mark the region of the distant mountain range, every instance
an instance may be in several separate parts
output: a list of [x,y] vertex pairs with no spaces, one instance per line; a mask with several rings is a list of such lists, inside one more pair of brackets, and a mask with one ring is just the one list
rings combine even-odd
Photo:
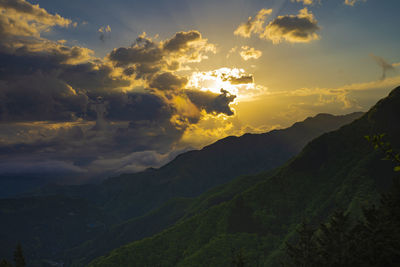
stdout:
[[[359,118],[363,113],[354,113],[344,116],[335,116],[327,114],[320,114],[282,130],[276,130],[263,134],[246,134],[240,137],[228,137],[197,151],[192,151],[181,154],[174,160],[159,169],[150,169],[140,173],[128,174],[108,179],[99,185],[63,186],[56,185],[44,187],[22,198],[0,200],[0,252],[4,255],[10,255],[13,248],[12,243],[21,242],[27,252],[27,258],[34,264],[41,265],[44,259],[69,261],[73,260],[78,266],[119,246],[157,233],[177,222],[195,215],[217,204],[231,199],[237,194],[262,180],[259,176],[235,179],[240,176],[254,174],[274,169],[296,155],[312,139],[324,133],[334,130]],[[201,194],[213,188],[209,193]],[[220,186],[228,182],[227,186]]]
[[349,211],[357,216],[363,206],[376,202],[380,193],[385,191],[390,185],[394,177],[393,163],[389,161],[382,161],[383,154],[373,149],[363,136],[385,132],[387,139],[398,152],[400,148],[400,86],[392,91],[388,97],[380,101],[367,113],[353,122],[335,131],[324,134],[311,142],[294,158],[275,171],[261,173],[257,175],[241,177],[198,198],[195,212],[158,234],[123,246],[91,262],[91,266],[231,266],[233,256],[240,251],[248,266],[279,266],[280,259],[285,242],[293,237],[297,225],[305,219],[317,224],[325,220],[334,209],[339,208]]

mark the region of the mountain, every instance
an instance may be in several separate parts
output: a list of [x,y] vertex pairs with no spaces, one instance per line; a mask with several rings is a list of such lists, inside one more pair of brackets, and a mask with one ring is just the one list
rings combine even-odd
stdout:
[[92,239],[85,242],[74,248],[67,250],[63,258],[68,260],[68,264],[72,266],[85,266],[93,259],[109,252],[113,249],[130,242],[144,238],[155,234],[165,229],[213,206],[231,199],[237,194],[260,181],[259,176],[252,176],[245,179],[239,177],[223,185],[218,186],[195,198],[174,198],[163,205],[159,208],[153,210],[146,215],[130,219],[119,224],[114,225],[101,234]]
[[[225,183],[240,175],[255,174],[261,171],[270,170],[282,164],[295,155],[312,139],[324,133],[338,128],[360,117],[363,113],[354,113],[343,116],[335,116],[327,114],[320,114],[312,118],[308,118],[304,121],[296,123],[288,129],[276,130],[262,134],[246,134],[240,137],[230,136],[200,150],[190,151],[177,156],[173,161],[158,169],[149,169],[143,172],[132,174],[125,174],[105,181],[91,193],[86,191],[78,196],[83,197],[91,196],[97,203],[105,208],[112,216],[121,221],[140,216],[162,205],[167,201],[175,197],[195,197],[211,188]],[[76,196],[77,192],[73,191],[72,196]],[[70,191],[62,194],[71,195]],[[67,189],[72,187],[61,187]]]
[[373,149],[363,136],[380,133],[384,133],[396,151],[400,151],[400,86],[391,92],[388,97],[380,101],[366,114],[359,119],[335,131],[324,134],[311,142],[296,156],[272,174],[265,173],[239,178],[244,180],[253,179],[260,181],[249,186],[229,200],[219,203],[184,220],[156,235],[123,246],[102,257],[96,259],[88,266],[231,266],[232,260],[240,254],[248,266],[279,266],[280,258],[285,242],[293,237],[297,225],[306,218],[312,223],[317,224],[325,220],[337,207],[359,215],[362,206],[376,202],[380,193],[388,189],[394,176],[393,163],[389,161],[382,161],[383,154]]
[[[242,182],[236,183],[235,190],[202,199],[185,199],[196,197],[207,190],[232,180],[241,175],[257,173],[275,168],[299,152],[306,143],[325,132],[336,129],[360,117],[362,113],[355,113],[344,116],[321,114],[298,123],[287,129],[273,131],[263,134],[246,134],[240,137],[228,137],[197,151],[191,151],[180,155],[174,160],[159,169],[151,169],[137,174],[126,174],[109,179],[98,185],[64,186],[48,186],[22,198],[0,200],[0,251],[2,255],[10,255],[14,243],[20,242],[25,245],[28,259],[47,259],[56,260],[62,258],[65,250],[75,248],[70,251],[90,255],[97,256],[123,244],[154,234],[177,222],[184,217],[189,217],[210,206],[223,200],[229,199],[246,187],[238,186]],[[103,235],[115,238],[101,248],[99,240]],[[118,238],[115,234],[121,229],[128,233],[127,237]],[[53,204],[47,203],[52,196],[56,199]],[[82,207],[89,207],[90,212],[81,211]],[[78,245],[85,241],[93,246]],[[171,207],[177,212],[170,216]],[[46,210],[45,215],[40,210]],[[75,223],[71,225],[71,218]],[[92,258],[85,258],[86,262]],[[147,232],[141,231],[147,228]]]

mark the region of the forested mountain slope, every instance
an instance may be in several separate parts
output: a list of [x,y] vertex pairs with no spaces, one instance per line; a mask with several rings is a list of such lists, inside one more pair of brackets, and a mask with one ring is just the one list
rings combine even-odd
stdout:
[[389,187],[394,176],[392,162],[381,160],[382,154],[373,150],[363,136],[383,132],[396,150],[400,148],[400,86],[392,91],[388,97],[380,101],[363,117],[336,131],[322,135],[308,144],[299,155],[290,161],[272,175],[260,174],[261,182],[236,195],[233,199],[214,206],[152,237],[137,241],[115,250],[109,254],[92,262],[89,266],[230,266],[232,257],[235,251],[241,251],[249,266],[278,266],[280,254],[285,241],[292,236],[297,225],[305,218],[315,222],[324,221],[333,210],[338,207],[358,213],[362,205],[375,202],[379,197],[379,193],[384,191]]

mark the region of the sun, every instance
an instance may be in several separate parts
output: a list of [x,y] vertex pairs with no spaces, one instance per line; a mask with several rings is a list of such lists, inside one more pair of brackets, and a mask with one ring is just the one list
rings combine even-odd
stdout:
[[222,89],[229,92],[230,95],[235,95],[238,101],[249,99],[265,91],[266,88],[255,84],[253,75],[246,73],[245,69],[235,68],[231,68],[226,67],[211,71],[199,72],[193,72],[189,79],[188,85],[188,89],[192,89],[212,92],[220,95]]

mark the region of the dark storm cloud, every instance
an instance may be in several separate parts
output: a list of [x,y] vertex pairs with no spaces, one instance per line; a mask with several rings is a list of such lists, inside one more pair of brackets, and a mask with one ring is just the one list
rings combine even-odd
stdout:
[[179,51],[183,51],[189,49],[189,43],[195,41],[199,40],[202,38],[200,32],[196,31],[191,31],[187,32],[179,32],[175,34],[175,36],[165,42],[163,46],[164,50],[167,51],[174,52]]
[[202,38],[201,34],[197,31],[190,31],[186,32],[178,32],[171,38],[163,42],[156,42],[144,34],[138,37],[133,45],[129,47],[122,47],[114,49],[108,56],[108,59],[113,62],[115,66],[127,68],[127,73],[136,74],[136,78],[146,78],[157,72],[164,71],[177,71],[183,63],[201,61],[204,53],[213,52],[215,47],[207,42],[207,39]]
[[106,98],[109,106],[108,111],[106,118],[112,121],[131,121],[129,122],[146,121],[154,122],[161,121],[165,121],[169,120],[173,113],[173,109],[160,97],[156,95],[144,93],[116,93],[106,96]]
[[229,105],[236,97],[235,95],[231,95],[225,90],[221,89],[221,94],[217,94],[210,92],[206,92],[194,90],[185,90],[187,95],[192,102],[194,104],[201,109],[203,109],[208,113],[213,113],[218,114],[222,113],[230,116],[234,114]]
[[160,64],[163,58],[163,52],[161,48],[155,43],[151,40],[144,37],[139,37],[133,46],[127,48],[123,47],[117,48],[112,51],[109,55],[109,59],[115,63],[115,65],[120,67],[127,66],[131,64]]
[[223,80],[225,81],[229,81],[230,83],[235,85],[244,84],[248,84],[253,83],[254,80],[253,75],[243,75],[239,77],[229,76],[228,77],[224,76]]
[[[161,66],[157,65],[154,65],[150,63],[143,63],[139,64],[134,67],[130,67],[124,70],[124,72],[128,71],[128,73],[132,73],[129,75],[135,74],[135,78],[138,79],[144,79],[147,77],[151,77],[156,73],[161,71]],[[130,71],[133,70],[133,72]]]
[[1,93],[0,100],[0,115],[1,121],[31,121],[42,120],[65,121],[75,120],[77,117],[81,117],[85,114],[88,101],[88,97],[84,94],[80,92],[76,92],[73,88],[64,82],[51,76],[42,74],[41,72],[31,75],[19,76],[18,80],[11,82],[5,82],[0,84],[0,89]]
[[30,52],[25,54],[19,53],[21,55],[8,55],[0,52],[0,89],[0,119],[3,121],[30,121],[41,120],[70,121],[79,118],[93,119],[96,116],[87,116],[89,99],[95,100],[98,96],[107,97],[117,92],[119,87],[125,86],[129,86],[129,82],[120,78],[111,77],[112,67],[102,64],[98,65],[90,62],[74,65],[66,64],[62,64],[65,58],[56,53],[52,54],[39,53],[35,54]]
[[64,67],[59,75],[59,77],[67,82],[72,86],[86,91],[87,94],[92,97],[96,97],[96,95],[101,95],[107,93],[105,92],[121,91],[120,88],[130,86],[130,81],[125,79],[120,76],[112,76],[113,69],[111,66],[104,64],[97,64],[90,62],[84,64],[70,65]]
[[[201,61],[207,52],[213,52],[214,47],[196,31],[179,32],[166,40],[157,42],[141,34],[132,46],[117,48],[111,51],[105,59],[96,58],[92,50],[82,47],[65,45],[65,41],[56,42],[43,38],[40,34],[57,26],[66,27],[73,22],[58,15],[53,15],[38,6],[22,0],[10,1],[0,0],[0,162],[0,172],[10,166],[14,169],[33,171],[33,165],[51,171],[58,169],[64,172],[93,173],[110,170],[106,167],[102,168],[102,163],[129,171],[144,169],[148,163],[157,166],[168,158],[165,153],[173,150],[187,127],[199,121],[201,109],[214,114],[222,113],[232,115],[229,104],[235,98],[224,92],[220,94],[192,93],[190,99],[185,93],[186,78],[175,73],[184,64]],[[108,27],[103,27],[99,32],[106,35],[112,30]],[[149,156],[148,160],[137,160],[144,156]]]
[[[94,113],[95,123],[83,120],[66,124],[62,122],[58,124],[53,122],[39,124],[34,121],[30,123],[16,124],[11,123],[0,127],[0,160],[5,166],[9,163],[17,169],[20,164],[22,170],[35,171],[28,166],[46,166],[52,163],[58,166],[66,166],[62,171],[75,170],[80,172],[89,171],[83,174],[89,176],[110,171],[110,166],[102,166],[94,163],[105,162],[115,162],[113,171],[117,171],[122,165],[131,166],[127,171],[141,170],[151,166],[160,166],[152,161],[146,167],[143,161],[135,162],[137,157],[125,157],[141,151],[153,151],[149,153],[157,155],[171,151],[172,147],[182,136],[184,128],[179,129],[171,122],[171,118],[176,111],[161,98],[155,95],[144,93],[114,93],[105,97],[103,104],[108,109],[104,118]],[[19,134],[14,138],[2,139],[4,130]],[[163,157],[160,157],[160,163],[165,162]],[[90,103],[91,107],[94,107],[95,103]],[[121,164],[116,163],[119,159],[121,160]],[[16,129],[6,130],[13,127]],[[51,170],[49,165],[46,169]],[[48,158],[54,160],[49,162]],[[38,172],[42,171],[37,167]],[[102,109],[93,109],[98,111]]]
[[186,78],[178,76],[168,72],[164,73],[163,73],[156,76],[151,80],[150,85],[151,88],[155,88],[161,90],[177,90],[181,89],[186,85],[188,81]]

